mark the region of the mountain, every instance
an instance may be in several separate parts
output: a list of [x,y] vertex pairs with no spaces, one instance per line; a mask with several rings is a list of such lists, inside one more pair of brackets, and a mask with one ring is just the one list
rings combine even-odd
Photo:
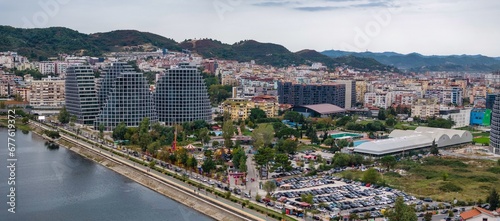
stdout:
[[393,68],[382,64],[373,59],[354,56],[339,57],[331,58],[315,51],[305,50],[293,53],[281,45],[270,43],[263,43],[252,40],[241,41],[231,45],[213,39],[187,40],[179,43],[171,39],[151,33],[132,30],[119,30],[108,32],[89,34],[84,34],[77,31],[62,27],[27,29],[16,28],[8,26],[0,26],[0,51],[15,51],[33,60],[44,61],[61,53],[92,56],[100,56],[104,53],[122,51],[153,51],[159,48],[166,48],[173,51],[180,51],[187,49],[206,58],[215,58],[247,62],[253,60],[258,64],[282,67],[293,65],[311,64],[317,62],[321,62],[329,68],[333,68],[340,65],[355,68],[373,70],[392,70]]
[[488,72],[500,69],[500,58],[496,58],[479,55],[461,55],[439,56],[425,56],[417,53],[403,54],[392,52],[375,53],[371,52],[350,52],[334,50],[329,50],[321,52],[321,53],[330,57],[335,58],[342,56],[348,56],[350,55],[365,58],[371,58],[385,65],[394,66],[400,69],[417,72],[434,71],[467,71]]

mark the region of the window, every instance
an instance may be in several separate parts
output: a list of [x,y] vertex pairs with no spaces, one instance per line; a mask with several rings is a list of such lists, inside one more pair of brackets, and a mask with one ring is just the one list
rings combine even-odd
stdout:
[[488,221],[488,218],[483,218],[483,221]]

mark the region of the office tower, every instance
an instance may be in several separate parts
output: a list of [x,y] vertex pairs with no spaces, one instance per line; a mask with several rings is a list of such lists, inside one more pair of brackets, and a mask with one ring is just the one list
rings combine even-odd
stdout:
[[[141,73],[135,72],[128,68],[118,68],[114,69],[111,67],[106,74],[112,73],[112,75],[117,76],[110,82],[106,82],[112,77],[106,76],[101,87],[101,91],[106,90],[108,91],[103,104],[100,112],[94,124],[96,130],[101,123],[105,126],[106,130],[113,130],[119,123],[123,122],[129,127],[138,127],[144,118],[150,118],[150,123],[154,123],[158,121],[153,101],[152,95],[149,89],[149,85],[145,76]],[[116,67],[116,64],[112,65]]]
[[491,146],[493,152],[497,154],[500,154],[500,96],[497,96],[493,105],[492,115],[491,122],[490,143],[490,148]]
[[493,109],[493,105],[497,96],[497,94],[487,94],[486,99],[486,108],[491,110]]
[[76,116],[77,122],[81,124],[92,125],[99,111],[99,107],[96,89],[95,88],[94,72],[90,66],[83,65],[81,66],[71,66],[66,69],[65,89],[66,95],[65,100],[67,111],[72,115]]
[[134,72],[134,70],[132,66],[127,64],[128,63],[120,62],[116,62],[118,63],[113,63],[105,69],[103,73],[104,77],[99,81],[99,86],[97,91],[98,95],[98,99],[100,108],[102,109],[106,101],[109,92],[115,80],[120,74],[120,73],[129,72]]
[[290,104],[295,106],[300,105],[308,105],[328,103],[338,106],[345,109],[346,84],[297,84],[290,82],[284,82],[278,81],[278,86],[279,104]]
[[356,91],[356,81],[352,80],[336,80],[335,83],[344,84],[346,85],[345,90],[345,109],[347,109],[351,108],[356,105],[357,96]]
[[199,120],[204,120],[208,122],[212,120],[210,100],[204,79],[198,70],[196,66],[191,66],[183,62],[179,67],[168,70],[158,81],[154,98],[159,121],[169,125],[177,124]]

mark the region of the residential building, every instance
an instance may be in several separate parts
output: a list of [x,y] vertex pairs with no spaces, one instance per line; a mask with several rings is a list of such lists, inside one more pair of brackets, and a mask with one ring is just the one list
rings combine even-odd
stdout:
[[356,96],[357,102],[362,103],[364,102],[365,93],[367,93],[367,82],[365,81],[356,81]]
[[250,99],[244,98],[234,98],[228,99],[221,104],[222,112],[228,112],[230,115],[232,120],[247,119],[250,115],[252,109],[257,108],[263,110],[268,118],[278,117],[279,106],[280,106],[276,98],[277,97],[262,95],[264,96],[257,96]]
[[51,108],[62,108],[65,103],[65,81],[58,78],[54,78],[48,77],[41,80],[34,80],[31,82],[30,105],[36,108],[50,107]]
[[464,212],[460,214],[460,217],[462,221],[500,221],[500,209],[499,209],[495,211],[491,211],[484,209],[480,207],[473,207],[472,209]]
[[91,66],[71,66],[67,68],[66,73],[65,86],[66,98],[66,107],[69,113],[77,118],[77,123],[89,125],[93,125],[95,119],[99,112],[99,106],[97,94],[95,87],[94,73]]
[[441,109],[440,112],[440,116],[438,117],[445,119],[451,119],[455,124],[451,127],[454,128],[458,128],[465,127],[470,125],[471,117],[471,109],[447,109],[445,110]]
[[440,107],[433,99],[419,99],[415,105],[412,105],[411,110],[411,117],[415,117],[426,118],[433,117],[439,115]]
[[279,102],[280,104],[303,105],[321,104],[326,103],[332,104],[344,108],[345,106],[345,96],[346,84],[297,84],[290,82],[286,82],[278,81],[278,90]]
[[209,122],[212,120],[212,114],[210,101],[205,81],[196,66],[192,66],[186,63],[182,63],[176,68],[169,69],[164,75],[160,77],[157,83],[154,99],[155,104],[158,115],[159,121],[169,125],[180,124],[186,122],[190,122],[198,120],[203,120]]
[[53,62],[40,62],[37,67],[38,67],[39,72],[44,75],[53,74],[57,73],[56,72],[56,64]]
[[356,95],[357,97],[356,90],[356,81],[350,80],[336,80],[335,83],[344,84],[346,85],[345,90],[345,109],[348,109],[354,107],[356,104]]
[[497,96],[494,103],[492,111],[491,125],[490,140],[490,148],[491,146],[493,152],[499,154],[500,154],[500,96]]
[[152,95],[149,89],[149,85],[147,80],[143,73],[138,73],[133,71],[126,65],[114,63],[108,70],[105,81],[110,79],[112,75],[115,78],[107,85],[102,87],[101,90],[107,90],[108,92],[104,99],[99,113],[93,126],[97,129],[102,123],[107,131],[113,130],[119,123],[123,122],[129,127],[138,127],[144,118],[149,118],[151,124],[158,122],[158,120]]
[[365,97],[364,106],[367,107],[375,107],[388,108],[393,103],[392,94],[393,96],[392,92],[385,92],[383,93],[365,93]]

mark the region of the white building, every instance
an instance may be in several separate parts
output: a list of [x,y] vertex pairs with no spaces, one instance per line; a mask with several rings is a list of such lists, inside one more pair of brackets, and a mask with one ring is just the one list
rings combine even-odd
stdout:
[[470,124],[471,109],[462,109],[462,110],[458,110],[458,112],[454,113],[446,113],[439,116],[440,117],[444,119],[449,119],[450,117],[452,121],[456,123],[455,124],[452,128],[459,128],[467,126],[471,125]]
[[53,74],[57,73],[56,72],[56,67],[55,63],[51,62],[40,62],[37,67],[38,67],[39,72],[44,75]]
[[62,108],[65,103],[65,81],[58,78],[52,78],[48,77],[50,78],[45,78],[41,80],[33,80],[31,83],[30,105],[36,108],[44,107],[57,108]]

